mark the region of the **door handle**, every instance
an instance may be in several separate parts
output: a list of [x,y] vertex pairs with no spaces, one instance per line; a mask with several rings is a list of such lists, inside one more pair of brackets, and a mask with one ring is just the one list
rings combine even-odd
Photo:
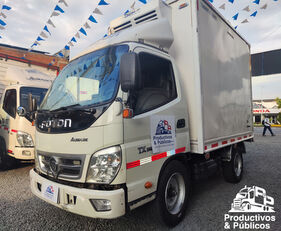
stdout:
[[185,121],[185,119],[179,119],[177,122],[177,127],[178,129],[183,128],[186,126]]

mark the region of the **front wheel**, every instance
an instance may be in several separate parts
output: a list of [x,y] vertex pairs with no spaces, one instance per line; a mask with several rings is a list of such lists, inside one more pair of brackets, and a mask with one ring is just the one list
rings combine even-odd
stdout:
[[181,162],[177,161],[171,161],[165,169],[163,173],[160,177],[157,193],[156,204],[157,208],[158,216],[167,226],[172,227],[178,224],[184,217],[190,192],[190,176],[186,168]]
[[17,160],[7,155],[6,143],[5,142],[3,139],[0,139],[0,169],[9,169],[16,165],[17,161]]
[[231,155],[231,159],[228,163],[228,161],[223,161],[222,165],[223,175],[225,179],[227,182],[236,183],[240,182],[242,178],[243,174],[243,159],[241,151],[237,148],[233,148],[232,151]]

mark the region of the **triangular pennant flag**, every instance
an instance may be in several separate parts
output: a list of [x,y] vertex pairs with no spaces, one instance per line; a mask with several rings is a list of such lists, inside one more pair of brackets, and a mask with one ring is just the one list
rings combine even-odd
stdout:
[[267,4],[266,4],[259,9],[266,9],[267,8]]
[[0,29],[3,30],[6,28],[0,25]]
[[80,38],[79,32],[78,31],[75,35],[76,38]]
[[246,23],[250,22],[246,19],[241,22],[242,23]]
[[148,3],[146,1],[146,0],[138,0],[144,4]]
[[256,4],[258,5],[260,2],[260,0],[256,0],[252,2]]
[[94,8],[96,9],[92,12],[95,14],[103,15],[103,14],[98,8]]
[[70,47],[66,45],[65,48],[65,50],[70,50]]
[[250,16],[255,17],[256,17],[258,11],[255,11],[255,12],[250,15]]
[[250,12],[250,10],[249,5],[242,10],[249,12]]
[[58,12],[64,13],[64,10],[57,5],[56,6],[54,10],[56,11],[60,11]]
[[124,14],[125,15],[129,13],[131,11],[127,10],[126,11]]
[[59,13],[54,11],[51,15],[50,17],[59,16],[60,14]]
[[135,6],[136,2],[134,1],[130,8],[134,11],[135,10]]
[[104,0],[100,0],[99,4],[97,5],[107,5],[109,4],[104,1]]
[[225,4],[226,3],[222,4],[219,8],[225,10]]
[[83,30],[85,29],[81,27],[79,31],[82,33],[86,36],[87,36],[87,34],[85,30]]
[[234,19],[232,20],[237,20],[239,13],[235,14],[232,18]]
[[72,41],[76,43],[77,42],[74,36],[71,40]]
[[55,29],[56,27],[50,19],[46,22],[51,25],[52,25]]
[[63,53],[61,52],[58,53],[58,54],[60,57],[64,57]]
[[73,47],[74,46],[72,42],[68,42],[69,46]]
[[12,8],[10,6],[4,5],[2,7],[3,10],[10,10]]
[[94,23],[98,23],[95,18],[91,15],[88,19],[92,22]]
[[35,46],[40,45],[42,45],[37,41],[34,42]]
[[43,30],[47,31],[51,36],[50,30],[49,32],[48,28],[46,24],[43,29]]
[[42,36],[44,38],[48,38],[48,36],[42,31],[40,34],[40,36]]
[[59,0],[59,3],[64,3],[65,6],[68,7],[68,5],[65,0]]
[[212,3],[213,3],[213,0],[207,0]]
[[90,29],[91,28],[87,22],[84,24],[84,26],[86,29]]
[[2,20],[0,18],[0,25],[5,26],[6,26],[6,23]]
[[105,34],[104,37],[105,38],[109,35]]
[[0,14],[0,16],[2,16],[3,18],[7,18],[7,17],[2,11]]
[[38,36],[36,40],[39,41],[44,41],[44,39],[39,36]]
[[236,30],[238,27],[239,26],[235,26],[234,29]]

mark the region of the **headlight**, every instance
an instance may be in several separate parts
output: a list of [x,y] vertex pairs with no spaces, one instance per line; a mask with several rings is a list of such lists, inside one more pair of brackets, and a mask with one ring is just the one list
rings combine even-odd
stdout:
[[17,140],[20,146],[23,147],[33,147],[34,145],[31,135],[27,133],[20,131],[18,131],[17,134]]
[[87,178],[87,182],[90,183],[102,183],[107,184],[111,183],[117,174],[120,168],[121,164],[121,155],[122,157],[121,149],[119,146],[115,146],[110,148],[104,149],[95,153],[91,158],[88,171]]

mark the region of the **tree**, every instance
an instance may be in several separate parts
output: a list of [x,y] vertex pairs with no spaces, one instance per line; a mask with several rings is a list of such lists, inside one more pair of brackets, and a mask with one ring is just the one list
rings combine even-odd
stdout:
[[[277,97],[276,100],[276,101],[278,108],[281,108],[281,99]],[[281,113],[279,113],[277,117],[277,119],[279,122],[280,124],[281,122]]]

